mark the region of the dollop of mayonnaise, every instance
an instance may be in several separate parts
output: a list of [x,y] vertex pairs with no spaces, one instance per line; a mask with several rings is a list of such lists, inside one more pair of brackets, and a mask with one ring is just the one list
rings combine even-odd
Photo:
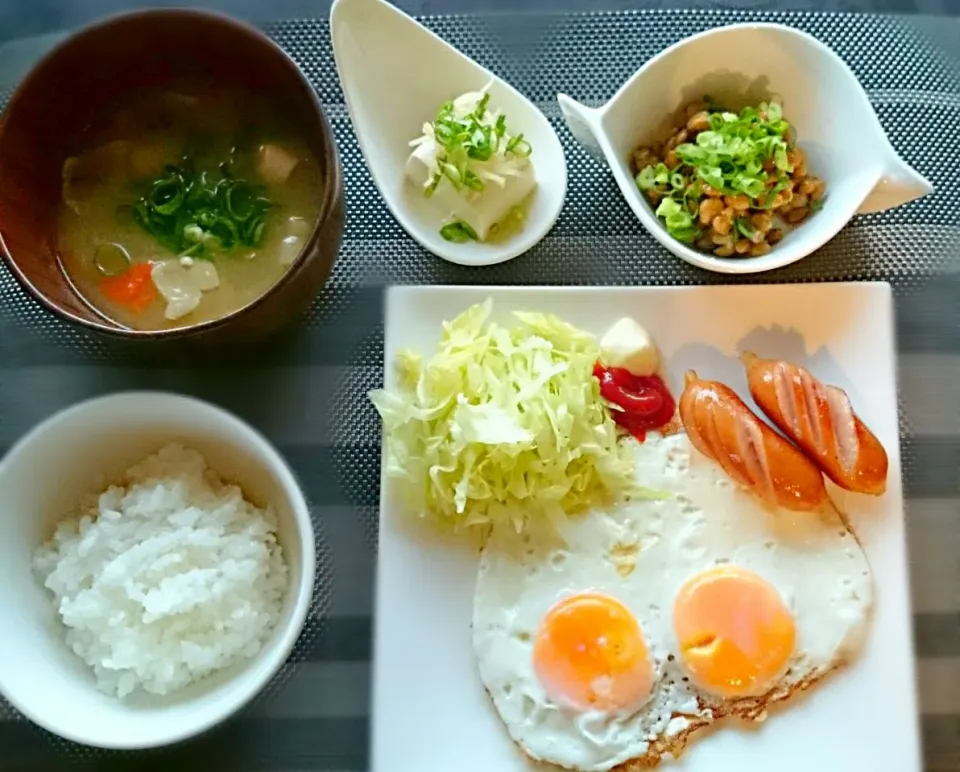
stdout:
[[660,367],[660,358],[658,350],[648,331],[631,318],[622,318],[609,329],[600,341],[600,355],[601,363],[606,366],[624,368],[634,375],[643,377],[656,374]]

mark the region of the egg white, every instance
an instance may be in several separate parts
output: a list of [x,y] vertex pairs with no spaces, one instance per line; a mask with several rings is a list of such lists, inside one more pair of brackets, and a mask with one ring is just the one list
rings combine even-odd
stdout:
[[[636,443],[637,478],[646,486],[673,494],[668,500],[628,502],[610,511],[595,511],[568,522],[561,539],[520,537],[508,527],[494,532],[482,550],[474,602],[473,639],[480,677],[512,739],[532,758],[585,772],[602,771],[633,759],[655,760],[675,743],[678,749],[691,731],[732,712],[751,719],[762,715],[768,702],[786,698],[853,657],[863,642],[873,601],[871,573],[865,554],[834,508],[815,514],[772,510],[730,480],[717,465],[694,450],[684,434]],[[755,699],[724,700],[705,693],[689,681],[682,669],[672,623],[673,600],[682,583],[694,573],[727,563],[753,571],[775,586],[796,619],[797,639],[793,657],[772,691]],[[625,714],[576,713],[555,704],[535,677],[532,658],[533,638],[546,611],[562,597],[588,591],[607,593],[628,606],[642,627],[654,672],[654,686],[648,701]]]

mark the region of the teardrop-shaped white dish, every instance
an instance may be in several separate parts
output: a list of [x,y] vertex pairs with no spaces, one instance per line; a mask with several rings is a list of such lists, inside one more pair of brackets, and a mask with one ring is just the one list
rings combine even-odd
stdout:
[[[932,192],[933,186],[900,158],[890,144],[857,77],[836,53],[806,33],[776,24],[742,24],[718,28],[685,39],[649,60],[604,106],[589,108],[560,93],[558,101],[570,130],[589,153],[609,165],[625,199],[646,229],[667,249],[685,261],[711,271],[738,274],[755,273],[788,265],[812,253],[839,232],[855,214],[877,212],[898,206]],[[717,257],[684,245],[670,236],[636,185],[629,165],[633,149],[665,137],[671,127],[665,123],[681,107],[708,96],[732,105],[777,98],[794,127],[799,147],[806,151],[810,173],[824,179],[828,193],[822,209],[786,236],[769,254],[761,257]]]
[[[558,218],[566,195],[567,171],[563,149],[557,135],[542,112],[514,88],[467,57],[407,15],[382,0],[335,0],[331,8],[330,25],[333,51],[344,96],[358,142],[375,183],[395,219],[417,241],[435,255],[454,263],[472,266],[491,265],[509,260],[529,250],[547,234]],[[433,202],[405,178],[405,166],[412,149],[408,143],[421,135],[424,122],[433,120],[440,106],[465,92],[483,89],[489,83],[490,110],[500,109],[507,118],[510,133],[522,132],[532,148],[531,159],[538,185],[525,209],[526,215],[522,228],[498,241],[457,243],[446,241],[438,232],[445,221]]]

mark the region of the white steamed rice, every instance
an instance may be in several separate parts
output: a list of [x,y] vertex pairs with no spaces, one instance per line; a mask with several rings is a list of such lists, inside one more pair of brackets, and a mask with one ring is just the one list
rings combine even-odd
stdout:
[[277,539],[274,513],[248,503],[237,486],[224,484],[197,451],[172,443],[127,471],[122,486],[112,486],[58,525],[53,537],[36,551],[33,564],[45,587],[52,591],[70,649],[93,669],[99,689],[122,698],[139,689],[163,696],[209,674],[257,654],[277,624],[287,586],[288,570]]

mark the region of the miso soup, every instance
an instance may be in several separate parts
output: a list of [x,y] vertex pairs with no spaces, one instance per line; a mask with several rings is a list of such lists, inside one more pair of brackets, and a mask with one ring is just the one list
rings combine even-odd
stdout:
[[168,329],[216,319],[238,310],[268,291],[298,257],[315,224],[322,201],[323,172],[304,139],[272,104],[243,91],[193,81],[143,94],[120,106],[88,129],[79,153],[67,160],[63,169],[62,199],[58,217],[58,247],[62,264],[74,286],[97,312],[127,327],[140,330]]

